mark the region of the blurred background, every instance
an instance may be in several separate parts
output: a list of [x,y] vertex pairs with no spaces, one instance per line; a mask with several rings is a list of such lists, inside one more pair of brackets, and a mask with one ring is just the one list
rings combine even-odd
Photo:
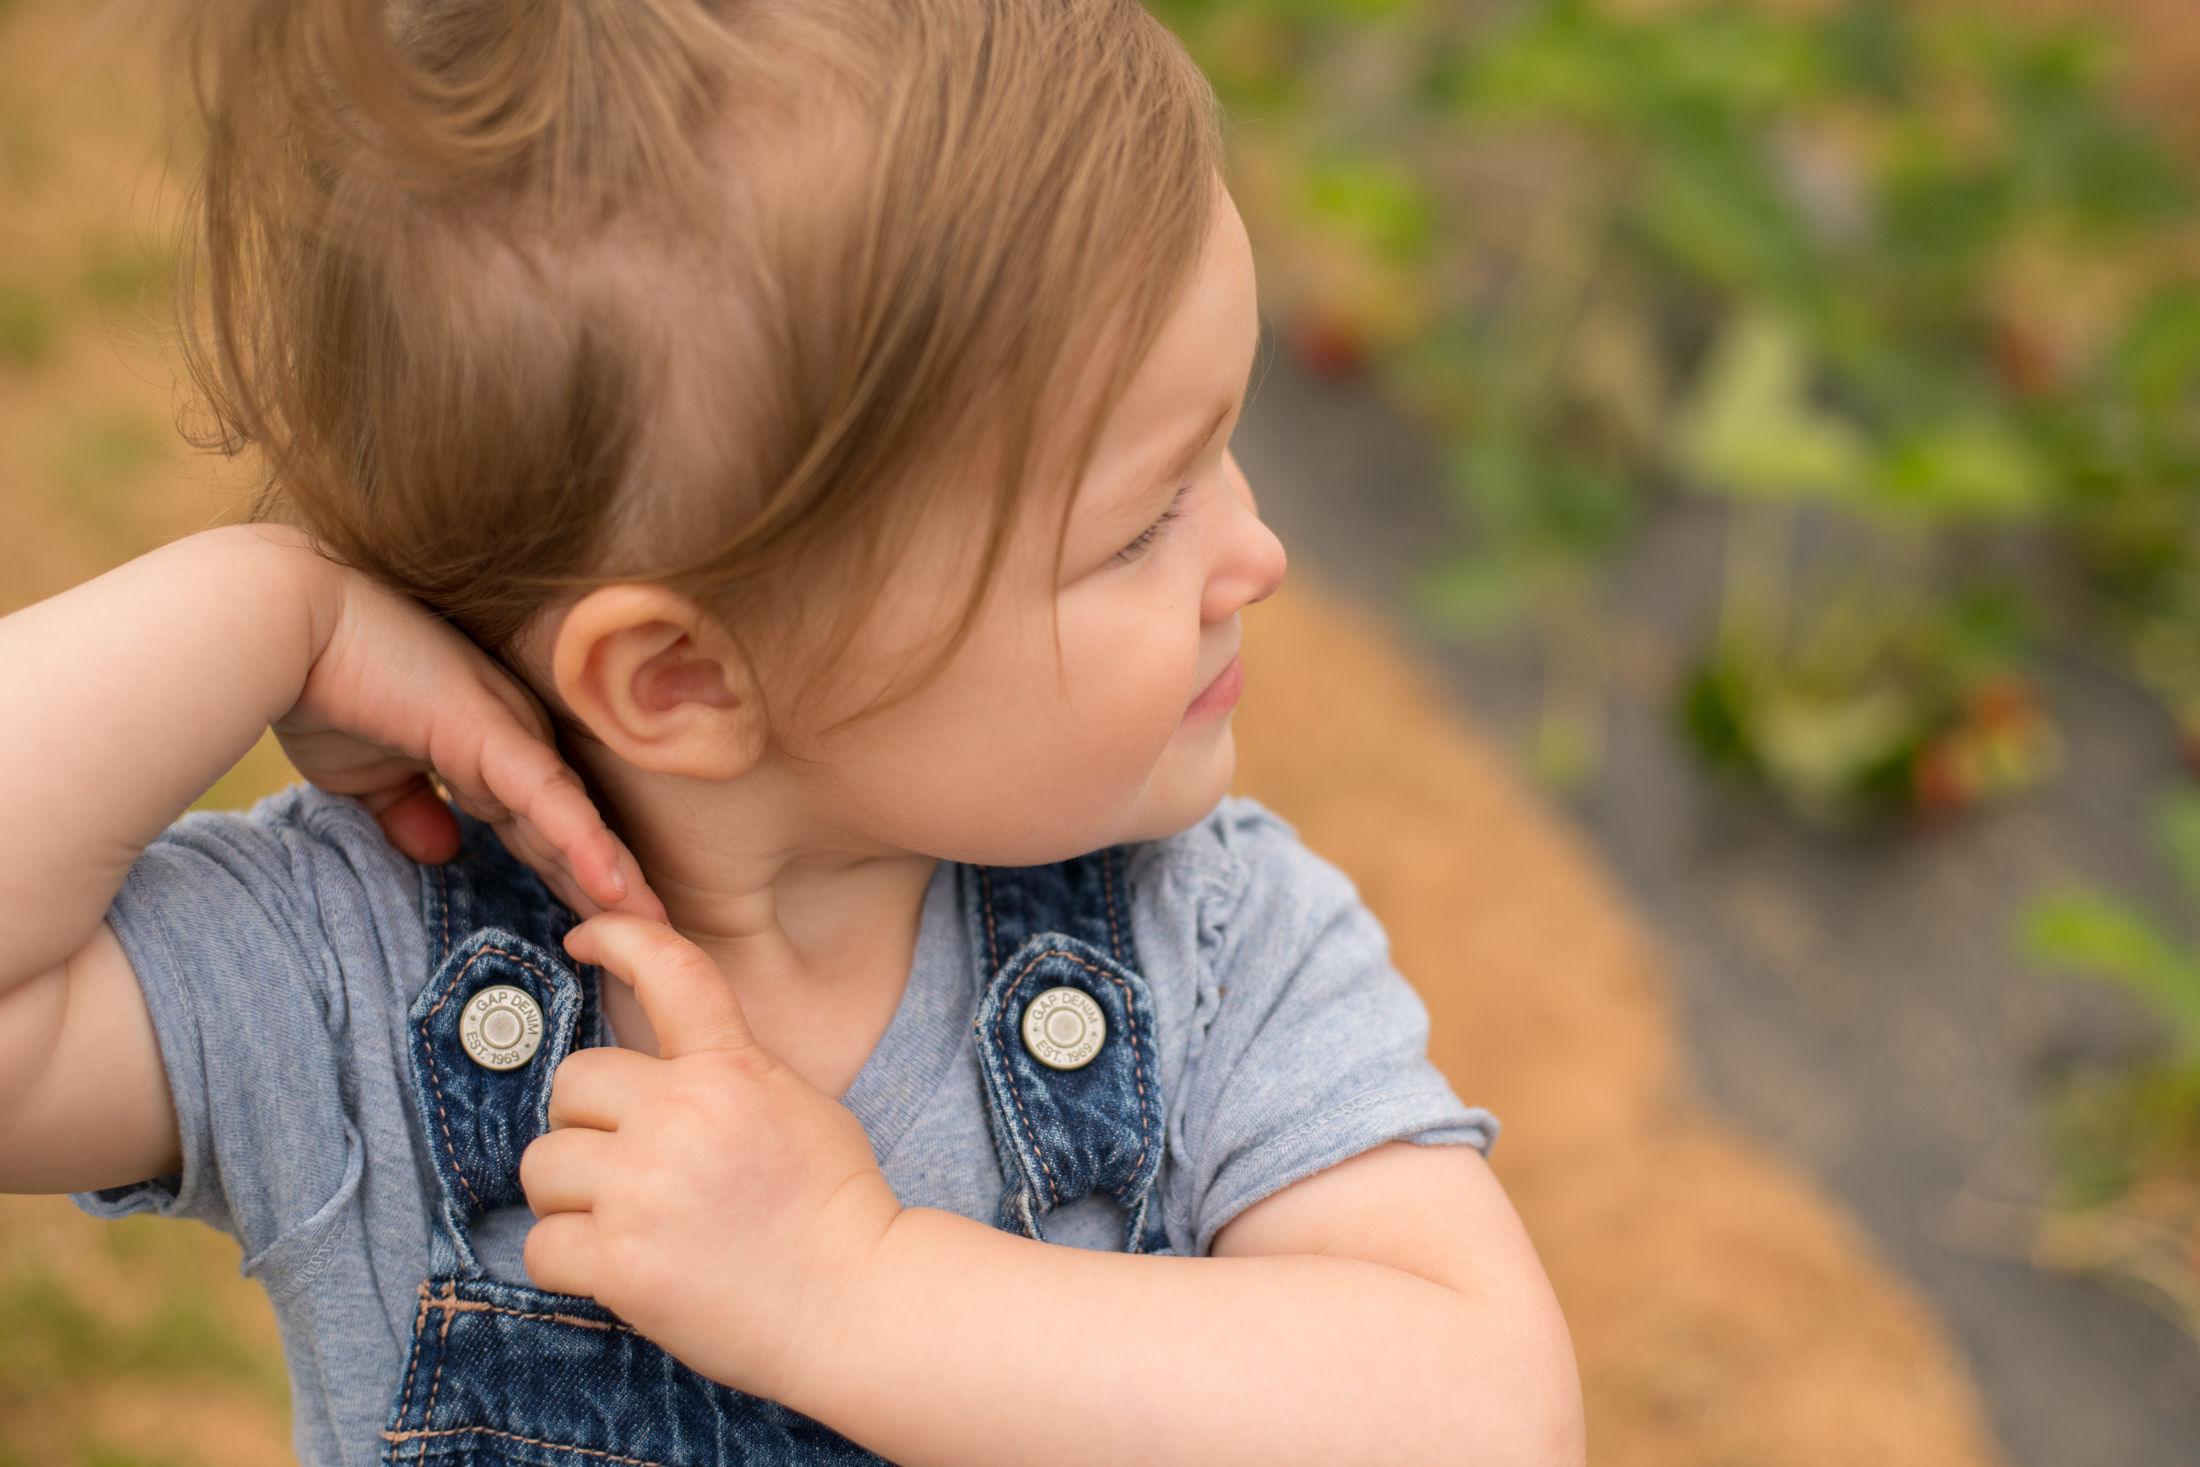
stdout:
[[[1309,679],[1356,676],[1397,653],[1434,696],[1434,713],[1370,671],[1340,692],[1411,787],[1452,756],[1413,732],[1434,717],[1504,754],[1459,776],[1534,785],[1595,853],[1593,900],[1644,918],[1662,957],[1643,1024],[1672,1032],[1688,1105],[1702,1105],[1767,1176],[1792,1176],[1844,1256],[1865,1261],[1805,1288],[1732,1270],[1713,1283],[1751,1296],[1792,1334],[1880,1289],[1962,1442],[1917,1460],[2152,1467],[2200,1462],[2200,9],[2191,0],[1166,0],[1156,5],[1212,76],[1231,114],[1232,186],[1256,241],[1271,344],[1236,449],[1308,588],[1279,613],[1266,656]],[[0,612],[64,589],[164,540],[234,515],[236,470],[192,456],[177,434],[169,223],[193,140],[165,132],[157,16],[60,0],[0,0]],[[145,1220],[100,1227],[60,1202],[0,1197],[0,1465],[283,1460],[283,1386],[271,1325],[223,1239]],[[1843,1436],[1844,1419],[1904,1420],[1906,1388],[1829,1373],[1770,1436],[1735,1427],[1757,1408],[1720,1373],[1747,1349],[1644,1314],[1607,1332],[1588,1264],[1637,1221],[1619,1209],[1603,1234],[1541,1202],[1531,1107],[1512,1175],[1582,1341],[1599,1460],[1719,1464],[1892,1460]],[[1464,875],[1386,905],[1275,772],[1309,730],[1248,695],[1246,786],[1303,822],[1400,934],[1400,965],[1430,992],[1453,980],[1407,962],[1408,932],[1474,906]],[[1754,1181],[1690,1173],[1704,1215],[1803,1229],[1802,1214],[1756,1207]],[[205,802],[233,807],[285,781],[271,745]],[[1718,1270],[1713,1250],[1651,1246],[1642,1272]],[[1499,827],[1459,824],[1452,870],[1473,870]]]

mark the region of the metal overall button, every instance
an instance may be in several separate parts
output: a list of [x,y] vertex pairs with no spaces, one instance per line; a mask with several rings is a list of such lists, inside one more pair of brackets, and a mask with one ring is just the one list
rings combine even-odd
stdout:
[[1090,1063],[1099,1051],[1106,1037],[1106,1022],[1101,1009],[1091,997],[1075,987],[1061,986],[1040,993],[1025,1009],[1021,1025],[1024,1043],[1030,1054],[1042,1064],[1057,1070],[1076,1070]]
[[525,1065],[541,1047],[544,1026],[542,1010],[535,1000],[521,989],[500,985],[482,989],[468,1000],[461,1014],[460,1036],[463,1047],[476,1063],[491,1070],[506,1071]]

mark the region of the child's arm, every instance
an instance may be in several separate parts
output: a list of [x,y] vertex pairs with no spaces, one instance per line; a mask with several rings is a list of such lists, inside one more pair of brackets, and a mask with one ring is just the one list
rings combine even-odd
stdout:
[[498,824],[508,842],[575,904],[659,911],[636,870],[548,743],[542,713],[487,657],[419,607],[324,559],[292,531],[253,526],[198,534],[0,621],[0,683],[12,696],[0,733],[0,827],[12,835],[0,850],[0,1059],[0,1192],[87,1190],[168,1174],[178,1166],[177,1122],[152,1024],[125,953],[102,916],[148,844],[273,724],[302,773],[324,788],[360,796],[409,856],[447,859],[456,834],[422,771],[436,768],[468,809]]
[[1577,1464],[1584,1458],[1580,1396],[1565,1325],[1527,1236],[1479,1155],[1467,1147],[1384,1146],[1278,1192],[1222,1229],[1210,1258],[1148,1258],[1047,1246],[941,1211],[899,1208],[854,1117],[753,1043],[730,988],[705,954],[666,928],[604,917],[575,930],[568,947],[635,984],[667,1058],[595,1049],[567,1059],[552,1094],[553,1131],[528,1150],[521,1173],[540,1222],[527,1243],[528,1271],[542,1287],[595,1296],[699,1371],[801,1410],[902,1464],[1239,1462]]

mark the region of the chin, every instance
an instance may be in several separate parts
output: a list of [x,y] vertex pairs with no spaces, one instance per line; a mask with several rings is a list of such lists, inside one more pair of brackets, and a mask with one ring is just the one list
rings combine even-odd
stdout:
[[1235,765],[1234,739],[1226,721],[1212,744],[1199,752],[1198,762],[1185,761],[1188,767],[1172,768],[1166,762],[1150,786],[1134,821],[1114,843],[1160,840],[1180,833],[1205,819],[1227,794]]

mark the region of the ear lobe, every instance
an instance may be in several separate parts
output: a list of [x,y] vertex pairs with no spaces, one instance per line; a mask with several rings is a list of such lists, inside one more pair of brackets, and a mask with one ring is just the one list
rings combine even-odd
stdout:
[[735,779],[752,767],[765,745],[765,732],[749,666],[736,640],[700,607],[662,586],[609,586],[590,593],[568,611],[557,629],[551,660],[553,680],[562,702],[609,751],[628,764],[653,772],[713,780]]

